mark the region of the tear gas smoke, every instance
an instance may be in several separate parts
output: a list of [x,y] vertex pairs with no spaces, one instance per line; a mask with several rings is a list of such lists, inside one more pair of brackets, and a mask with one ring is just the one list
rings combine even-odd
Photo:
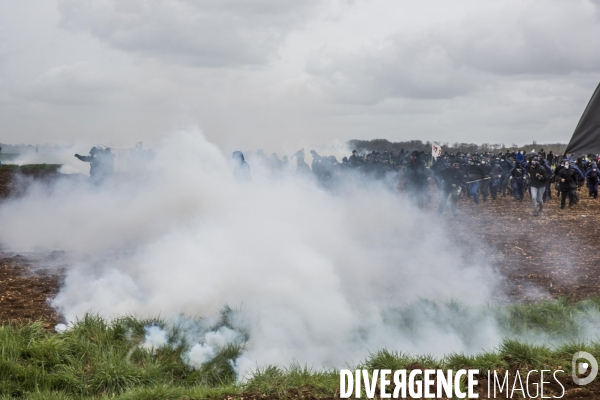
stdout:
[[[340,195],[325,191],[309,180],[292,176],[274,181],[253,172],[253,182],[241,185],[233,180],[230,157],[205,140],[199,131],[175,133],[158,150],[155,158],[143,169],[116,176],[100,187],[61,180],[51,187],[33,187],[25,197],[5,202],[0,208],[0,242],[14,250],[64,250],[72,258],[64,283],[53,304],[70,322],[90,311],[108,317],[129,314],[141,316],[215,315],[225,304],[242,310],[233,314],[237,329],[199,330],[187,354],[190,364],[198,366],[227,343],[238,341],[241,329],[249,333],[245,351],[236,363],[241,373],[271,363],[286,365],[293,360],[319,367],[340,366],[363,359],[369,352],[385,347],[439,355],[451,352],[472,352],[497,345],[501,338],[490,319],[478,318],[467,341],[454,324],[441,324],[430,321],[425,307],[415,312],[413,319],[421,321],[416,331],[398,329],[384,310],[421,298],[436,300],[458,299],[469,304],[486,302],[496,280],[490,268],[472,258],[466,264],[460,249],[454,246],[432,216],[423,215],[407,204],[406,199],[376,183],[359,181],[349,184]],[[163,346],[167,337],[158,330],[148,327],[145,347]]]

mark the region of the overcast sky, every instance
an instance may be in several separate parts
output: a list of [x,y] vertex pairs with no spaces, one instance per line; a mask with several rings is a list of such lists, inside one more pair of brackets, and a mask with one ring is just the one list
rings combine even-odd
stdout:
[[140,140],[152,145],[174,129],[196,125],[224,149],[257,149],[290,152],[297,147],[374,138],[496,143],[567,142],[600,78],[600,0],[187,0],[0,0],[0,143],[27,143],[82,142],[127,147]]

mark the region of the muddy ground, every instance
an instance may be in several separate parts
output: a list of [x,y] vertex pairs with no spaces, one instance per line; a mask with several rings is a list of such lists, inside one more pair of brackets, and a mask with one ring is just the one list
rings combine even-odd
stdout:
[[[580,300],[600,295],[600,255],[598,243],[600,236],[600,199],[590,199],[584,189],[579,191],[581,201],[571,209],[560,210],[556,194],[546,202],[541,217],[534,217],[528,194],[522,202],[515,202],[509,195],[475,205],[471,199],[462,196],[459,203],[459,213],[455,218],[448,210],[439,220],[451,234],[451,240],[465,249],[464,263],[485,263],[492,266],[497,274],[501,275],[500,286],[492,296],[501,301],[533,301],[567,296],[573,300]],[[37,319],[42,318],[48,326],[54,326],[59,317],[47,302],[57,293],[61,281],[60,268],[45,269],[40,260],[54,255],[43,255],[33,259],[27,256],[0,252],[0,321]],[[55,169],[34,169],[27,175],[15,179],[14,172],[0,166],[0,200],[22,194],[32,180],[50,181],[59,177]],[[426,211],[435,215],[440,198],[433,185],[430,189],[431,198],[425,205]]]
[[47,329],[52,329],[60,321],[60,317],[50,305],[48,301],[58,293],[61,276],[46,269],[38,269],[32,261],[21,255],[3,257],[0,252],[0,291],[0,322],[26,322],[30,320],[42,320]]
[[[560,200],[554,190],[551,198],[546,201],[540,217],[534,216],[530,197],[528,193],[521,203],[508,196],[482,202],[477,206],[470,198],[462,197],[459,206],[459,215],[454,218],[448,211],[443,217],[444,223],[453,231],[452,240],[483,254],[483,261],[473,258],[479,262],[488,262],[501,276],[502,285],[495,295],[500,301],[505,295],[514,300],[523,301],[568,297],[575,301],[600,296],[600,199],[589,198],[586,188],[578,190],[580,202],[571,208],[560,209]],[[439,200],[436,196],[429,207],[437,206]]]

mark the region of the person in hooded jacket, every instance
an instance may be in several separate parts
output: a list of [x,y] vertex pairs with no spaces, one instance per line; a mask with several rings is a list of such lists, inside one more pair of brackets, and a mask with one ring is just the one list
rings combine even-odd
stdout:
[[539,216],[543,208],[543,195],[545,191],[548,178],[549,178],[548,173],[545,167],[541,165],[538,157],[534,157],[531,162],[528,172],[530,180],[530,190],[532,202],[534,216]]
[[516,163],[513,169],[511,170],[510,175],[512,178],[512,185],[514,200],[518,201],[522,201],[524,196],[525,184],[525,171],[523,167],[522,167],[520,163]]
[[585,157],[578,157],[575,163],[575,166],[581,171],[586,171],[586,164]]
[[414,151],[405,171],[405,187],[411,197],[414,198],[419,208],[424,208],[424,201],[428,180],[428,171],[419,151]]
[[505,198],[507,190],[511,172],[514,166],[511,161],[507,160],[506,156],[501,156],[499,164],[503,171],[500,183],[500,191]]
[[235,162],[234,173],[234,178],[239,182],[247,182],[251,181],[251,177],[250,168],[249,164],[245,160],[242,151],[236,151],[231,155]]
[[494,201],[497,197],[497,194],[500,192],[503,170],[499,163],[492,161],[491,179],[490,190],[491,197]]
[[463,171],[461,171],[459,162],[455,160],[451,167],[443,169],[437,172],[436,175],[441,181],[442,193],[442,198],[438,210],[438,214],[441,215],[444,211],[447,204],[448,197],[450,197],[450,209],[455,217],[457,213],[457,203],[461,191],[461,187],[466,181],[466,177]]
[[559,189],[561,193],[561,204],[560,208],[563,209],[565,208],[566,198],[569,197],[569,207],[572,207],[575,201],[574,193],[577,188],[577,174],[570,166],[569,160],[565,160],[564,165],[559,171],[556,176],[558,184]]
[[82,156],[78,154],[75,154],[75,157],[84,162],[90,162],[90,181],[95,184],[101,184],[106,176],[105,172],[107,169],[104,164],[105,160],[103,152],[105,152],[101,148],[93,147],[90,151],[88,156]]
[[362,161],[358,155],[357,151],[353,149],[352,154],[348,160],[351,165],[354,166],[358,166],[359,162]]
[[552,180],[554,176],[554,173],[551,167],[548,163],[546,159],[540,157],[539,159],[539,163],[545,168],[548,173],[548,178],[546,182],[546,190],[544,191],[543,198],[544,203],[548,198],[552,198],[552,189],[551,191]]
[[473,158],[468,158],[468,164],[466,168],[466,172],[468,181],[467,188],[468,194],[472,197],[475,204],[479,204],[479,195],[478,191],[481,181],[483,181],[485,174],[484,170],[482,169],[480,165],[476,164]]
[[548,163],[548,164],[552,166],[554,162],[554,156],[552,151],[549,151],[548,156],[547,154],[546,160]]
[[587,172],[585,176],[587,180],[587,184],[589,193],[589,196],[595,199],[598,197],[599,175],[597,165],[596,163],[592,163],[590,168]]
[[577,203],[579,202],[579,195],[577,190],[579,190],[577,188],[583,187],[583,186],[585,182],[585,176],[581,169],[575,164],[574,163],[570,163],[570,169],[572,169],[576,174],[576,185],[577,187],[575,191],[573,192],[574,202]]
[[296,157],[297,164],[296,173],[297,175],[306,176],[310,176],[311,172],[311,168],[310,167],[305,161],[305,155],[304,150],[303,148],[299,150],[293,155],[290,157],[292,158]]
[[523,162],[525,158],[523,153],[524,152],[520,151],[515,155],[515,158],[517,163],[521,163]]
[[564,168],[565,161],[564,160],[559,162],[560,161],[556,160],[556,164],[557,164],[554,170],[554,176],[553,180],[555,184],[556,195],[559,199],[561,197],[560,184],[559,186],[560,180],[559,182],[558,176],[559,172]]
[[480,165],[483,172],[484,177],[480,185],[480,192],[483,198],[483,202],[486,202],[490,191],[491,178],[491,174],[492,168],[486,159],[482,159]]

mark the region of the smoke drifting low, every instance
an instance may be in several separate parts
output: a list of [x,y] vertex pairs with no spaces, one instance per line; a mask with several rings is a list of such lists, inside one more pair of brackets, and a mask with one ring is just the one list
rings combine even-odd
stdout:
[[[340,366],[363,359],[369,352],[383,347],[437,354],[478,351],[499,344],[500,336],[495,333],[494,323],[482,316],[468,341],[450,325],[432,325],[425,308],[414,314],[417,330],[401,330],[385,310],[422,298],[437,300],[457,299],[469,304],[484,304],[496,280],[489,266],[475,262],[465,264],[463,254],[448,239],[435,220],[411,207],[405,198],[379,184],[357,180],[345,186],[341,194],[321,189],[313,181],[293,176],[275,180],[253,172],[252,183],[238,183],[233,179],[231,158],[206,140],[199,131],[173,133],[145,169],[117,175],[100,187],[63,180],[50,187],[34,187],[26,197],[4,203],[0,208],[0,242],[17,251],[65,250],[72,261],[60,292],[52,303],[70,322],[90,311],[108,317],[129,314],[177,319],[181,313],[192,316],[214,316],[225,304],[241,310],[235,313],[235,325],[249,334],[246,349],[236,364],[241,373],[271,363],[288,365],[293,360],[318,367]],[[239,332],[223,330],[208,338],[206,331],[190,350],[191,365],[211,356],[211,348],[235,339]],[[149,331],[149,342],[165,340],[161,332]]]

